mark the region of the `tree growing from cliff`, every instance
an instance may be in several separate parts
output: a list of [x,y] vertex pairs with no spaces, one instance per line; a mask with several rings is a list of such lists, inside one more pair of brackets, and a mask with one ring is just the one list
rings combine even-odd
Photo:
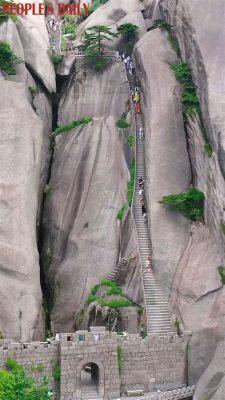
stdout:
[[187,192],[183,193],[173,194],[168,196],[164,196],[161,202],[166,205],[174,211],[179,211],[185,218],[195,221],[203,221],[203,210],[204,198],[204,194],[196,188],[192,187]]
[[0,41],[0,71],[7,73],[9,75],[15,75],[16,73],[15,65],[24,62],[22,59],[16,56],[8,43],[4,41]]
[[108,63],[108,59],[105,55],[106,41],[110,41],[114,39],[113,38],[118,36],[118,34],[111,31],[109,27],[102,25],[97,25],[87,29],[84,34],[84,53],[87,60],[90,65],[94,67],[96,71],[100,71],[104,69]]
[[117,28],[118,33],[123,37],[123,39],[129,42],[136,37],[138,28],[139,27],[134,24],[130,23],[126,23],[121,25]]
[[21,365],[17,364],[15,360],[11,359],[8,359],[5,364],[6,370],[0,370],[0,400],[38,400],[36,399],[45,400],[49,400],[54,398],[49,396],[50,390],[48,380],[48,378],[43,378],[42,384],[36,385],[35,383],[31,378],[27,377],[24,369]]

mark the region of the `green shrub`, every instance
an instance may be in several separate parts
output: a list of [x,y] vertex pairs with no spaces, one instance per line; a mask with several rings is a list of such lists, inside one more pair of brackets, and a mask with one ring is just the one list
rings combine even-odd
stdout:
[[180,327],[181,322],[177,319],[174,321],[174,325],[176,329],[179,329]]
[[110,287],[110,289],[107,293],[107,295],[114,295],[112,294],[122,295],[123,293],[123,291],[121,287],[119,287],[115,281],[109,279],[105,279],[101,282],[100,286],[105,286]]
[[30,369],[34,372],[37,371],[37,372],[41,372],[45,370],[46,366],[43,364],[41,363],[36,366],[34,366]]
[[98,8],[102,5],[104,4],[109,0],[94,0],[89,9],[89,16],[92,13]]
[[76,31],[76,26],[74,24],[70,23],[66,25],[63,27],[63,34],[74,34]]
[[188,84],[192,83],[192,75],[190,66],[186,63],[180,63],[176,64],[172,64],[171,67],[171,68],[173,71],[177,80],[183,83]]
[[74,15],[67,14],[66,13],[63,17],[66,22],[70,24],[76,24],[77,21],[79,17]]
[[134,137],[133,135],[129,135],[127,139],[128,146],[131,147],[133,146],[135,142]]
[[122,118],[121,118],[117,121],[116,125],[118,128],[122,128],[125,129],[129,127],[130,126],[127,122],[126,119]]
[[130,164],[130,181],[128,182],[127,189],[127,197],[129,206],[131,206],[133,197],[134,186],[135,180],[135,160],[133,159]]
[[16,21],[17,18],[15,14],[14,16],[9,13],[9,11],[7,11],[4,15],[2,12],[2,7],[3,3],[6,4],[10,4],[15,2],[12,0],[7,1],[3,0],[0,0],[0,24],[7,21],[10,17],[13,21]]
[[34,98],[37,93],[38,95],[38,88],[34,86],[29,86],[29,88],[28,88],[30,92],[32,99]]
[[60,381],[61,375],[61,370],[60,366],[56,364],[53,369],[53,376],[55,380],[56,381]]
[[204,194],[200,191],[193,187],[188,190],[188,191],[184,193],[174,194],[168,196],[164,196],[161,202],[170,207],[173,211],[177,211],[179,212],[188,219],[195,221],[203,221],[203,214]]
[[117,218],[120,220],[122,220],[123,219],[126,207],[124,206],[120,209],[119,210],[117,214]]
[[225,266],[223,265],[222,265],[218,267],[218,271],[220,275],[222,285],[225,285]]
[[224,224],[221,220],[220,226],[223,234],[225,235],[225,222]]
[[96,302],[102,306],[108,306],[109,308],[118,309],[124,307],[130,306],[131,305],[130,301],[123,297],[116,299],[111,300],[99,297],[98,297],[97,293],[99,289],[100,288],[105,286],[110,288],[109,289],[106,296],[117,295],[123,296],[123,291],[121,287],[117,285],[118,284],[114,281],[109,279],[103,279],[101,283],[93,287],[88,297],[88,303]]
[[117,348],[117,357],[118,365],[119,373],[121,373],[122,368],[123,370],[124,362],[124,350],[122,346],[118,345]]
[[96,294],[101,285],[99,284],[95,286],[94,286],[91,291],[92,296],[93,295],[97,295]]
[[41,383],[37,384],[34,381],[34,380],[26,376],[26,373],[23,367],[15,362],[13,364],[11,361],[7,360],[6,364],[10,365],[10,370],[0,370],[0,400],[37,400],[37,399],[44,400],[49,400],[49,393],[50,389],[49,385],[49,381],[47,377],[43,378]]
[[19,366],[15,359],[9,358],[8,358],[5,363],[5,368],[10,371],[12,371],[16,370]]
[[144,307],[137,307],[137,310],[138,314],[142,315],[144,311]]
[[96,301],[96,295],[90,294],[88,296],[88,301],[87,299],[88,303],[89,304]]
[[162,19],[158,19],[154,21],[154,23],[153,27],[156,28],[158,27],[159,28],[166,31],[170,31],[171,29],[171,25],[164,20]]
[[213,150],[213,149],[210,143],[206,143],[204,146],[204,150],[208,157],[210,158],[212,156]]
[[183,87],[182,96],[181,95],[181,100],[183,104],[183,111],[184,113],[189,115],[197,113],[201,112],[200,111],[200,105],[199,100],[196,94],[196,89],[193,82],[191,70],[190,66],[186,63],[180,63],[178,64],[172,64],[171,67],[175,75],[176,79],[182,83]]
[[123,291],[122,288],[115,285],[116,286],[112,287],[111,288],[107,293],[107,295],[123,295]]
[[19,57],[17,57],[13,51],[8,43],[4,41],[0,41],[0,71],[2,71],[9,75],[16,75],[16,72],[15,65],[25,62]]
[[58,66],[63,60],[63,55],[58,53],[52,53],[51,55],[51,59],[54,65],[54,66]]
[[90,117],[83,117],[79,119],[71,121],[70,123],[56,129],[53,133],[54,136],[56,136],[62,133],[68,132],[78,126],[85,124],[87,124],[93,121],[94,120]]
[[127,23],[120,25],[117,29],[118,33],[122,36],[122,38],[130,43],[131,40],[135,39],[135,38],[137,34],[138,28],[139,27],[132,23]]
[[117,309],[127,307],[129,307],[131,304],[129,300],[125,298],[116,299],[110,300],[106,300],[101,298],[97,298],[97,302],[102,306],[106,306],[113,309]]

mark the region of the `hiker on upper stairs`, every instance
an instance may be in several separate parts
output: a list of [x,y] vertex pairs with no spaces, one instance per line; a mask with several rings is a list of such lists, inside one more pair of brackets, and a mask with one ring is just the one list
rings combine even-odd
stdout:
[[143,139],[144,137],[144,130],[142,126],[139,128],[138,135],[139,133],[139,139]]

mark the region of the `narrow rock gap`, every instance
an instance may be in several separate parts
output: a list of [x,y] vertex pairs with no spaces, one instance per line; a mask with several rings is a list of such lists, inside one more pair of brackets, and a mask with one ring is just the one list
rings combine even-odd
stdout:
[[[51,289],[46,280],[44,273],[44,261],[42,255],[42,251],[44,243],[43,234],[43,216],[46,198],[48,194],[47,192],[44,192],[40,217],[40,226],[38,236],[38,249],[39,253],[40,275],[40,279],[43,299],[42,304],[44,310],[45,320],[45,330],[46,334],[50,334],[51,332],[50,315],[52,307],[52,301],[53,293]],[[52,133],[58,126],[58,113],[59,103],[63,90],[65,79],[60,76],[56,75],[56,93],[51,93],[52,115]],[[49,185],[54,155],[54,140],[50,144],[50,152],[51,152],[46,183],[46,187],[50,186]]]

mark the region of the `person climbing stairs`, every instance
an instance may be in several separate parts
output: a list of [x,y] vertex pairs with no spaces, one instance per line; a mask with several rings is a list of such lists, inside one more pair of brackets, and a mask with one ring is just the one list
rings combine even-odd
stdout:
[[[140,139],[137,134],[143,125],[143,119],[141,114],[135,114],[136,130],[136,173],[135,192],[132,206],[132,210],[137,233],[139,249],[140,252],[143,278],[146,305],[147,327],[147,333],[153,334],[158,334],[170,332],[173,332],[171,325],[170,315],[167,301],[156,279],[153,270],[146,268],[148,259],[152,253],[152,248],[149,235],[148,224],[150,225],[150,216],[148,212],[148,223],[144,221],[142,213],[142,209],[141,200],[139,194],[139,177],[146,181],[145,152],[145,138]],[[131,93],[137,85],[136,75],[127,74],[130,89]]]

